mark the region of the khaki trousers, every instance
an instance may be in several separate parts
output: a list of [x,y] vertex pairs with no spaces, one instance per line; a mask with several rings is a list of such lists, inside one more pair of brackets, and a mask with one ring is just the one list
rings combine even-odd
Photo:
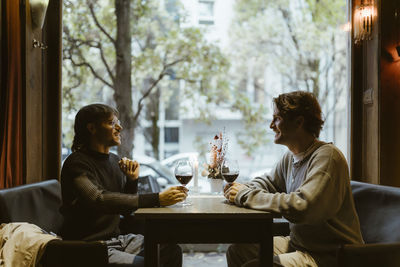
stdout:
[[[276,236],[273,241],[274,243],[274,251],[273,266],[275,267],[279,266],[280,267],[318,267],[318,266],[312,256],[306,252],[295,250],[289,245],[290,237]],[[234,244],[229,247],[226,255],[227,257],[227,262],[229,267],[254,267],[259,266],[258,258],[259,248],[259,244]]]

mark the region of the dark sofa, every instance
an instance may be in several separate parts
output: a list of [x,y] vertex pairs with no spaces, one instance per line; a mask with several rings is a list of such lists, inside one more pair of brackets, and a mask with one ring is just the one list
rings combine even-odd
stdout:
[[[351,186],[357,213],[359,217],[362,235],[366,244],[358,245],[344,245],[337,249],[338,267],[400,267],[400,188],[387,186],[377,185],[355,181],[351,181]],[[284,219],[274,219],[273,231],[274,235],[288,235],[290,231],[288,224]]]
[[[352,181],[351,185],[357,211],[360,221],[362,234],[366,244],[360,245],[344,245],[338,249],[338,254],[339,267],[375,266],[396,267],[400,266],[400,188],[370,184]],[[0,223],[19,222],[27,222],[35,224],[49,232],[58,233],[63,219],[59,211],[61,203],[61,188],[58,180],[50,180],[41,182],[7,189],[0,190]],[[106,245],[102,242],[67,241],[56,240],[50,241],[42,258],[41,262],[45,267],[90,266],[106,266],[108,261]],[[283,220],[274,220],[274,227],[273,231],[275,235],[288,235],[288,224]]]
[[345,245],[338,249],[338,266],[343,267],[367,267],[371,266],[394,267],[400,266],[400,188],[387,186],[377,185],[360,182],[352,181],[351,185],[356,208],[360,221],[362,235],[365,242],[363,245]]
[[[34,224],[49,232],[58,233],[62,224],[63,218],[59,211],[61,204],[61,188],[60,183],[56,180],[48,180],[41,182],[0,190],[0,223],[21,222],[26,222]],[[105,243],[101,242],[70,241],[58,240],[53,240],[48,243],[40,263],[45,267],[70,267],[74,266],[83,267],[94,266],[98,267],[107,266],[108,262],[107,248]]]

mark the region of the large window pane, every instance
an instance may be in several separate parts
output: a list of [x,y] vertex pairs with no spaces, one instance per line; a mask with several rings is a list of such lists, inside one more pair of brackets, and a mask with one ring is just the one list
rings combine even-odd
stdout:
[[[161,159],[176,153],[197,152],[206,160],[213,136],[222,131],[229,138],[227,150],[240,161],[241,179],[248,179],[256,173],[271,169],[287,148],[273,144],[273,134],[269,127],[272,114],[272,98],[281,93],[297,90],[310,91],[317,95],[324,113],[325,125],[320,137],[323,141],[333,142],[347,155],[348,138],[347,63],[346,41],[347,33],[342,31],[341,26],[346,23],[346,1],[341,0],[321,1],[294,1],[282,0],[263,1],[229,0],[219,1],[195,0],[141,1],[130,4],[131,12],[130,31],[124,35],[130,42],[130,60],[132,64],[118,65],[121,57],[116,50],[113,40],[117,40],[117,24],[114,1],[94,1],[90,7],[85,1],[71,0],[64,1],[63,126],[63,152],[69,154],[73,136],[73,118],[78,109],[84,105],[95,102],[101,102],[122,108],[122,125],[134,125],[132,129],[124,129],[135,133],[126,146],[132,145],[124,154],[134,151],[134,155],[146,154]],[[117,78],[117,71],[128,67],[132,84],[119,87],[124,78]],[[201,24],[214,24],[206,28]]]

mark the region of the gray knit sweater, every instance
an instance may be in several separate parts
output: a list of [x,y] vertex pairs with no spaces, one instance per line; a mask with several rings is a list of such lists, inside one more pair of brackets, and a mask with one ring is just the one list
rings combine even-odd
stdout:
[[291,246],[298,250],[310,252],[320,266],[336,266],[335,251],[341,244],[356,244],[363,243],[358,216],[357,216],[351,191],[347,162],[341,152],[333,145],[318,141],[306,152],[302,160],[293,164],[293,155],[289,150],[277,164],[270,174],[266,174],[262,177],[257,177],[247,184],[247,188],[240,190],[235,199],[235,204],[254,209],[269,211],[278,213],[289,220],[291,233]]

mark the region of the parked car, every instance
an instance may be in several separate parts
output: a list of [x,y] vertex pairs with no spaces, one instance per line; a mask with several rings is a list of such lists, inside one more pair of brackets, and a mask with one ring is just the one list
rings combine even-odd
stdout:
[[[166,188],[170,186],[176,185],[180,185],[176,179],[173,170],[177,161],[175,163],[171,163],[171,168],[168,168],[167,165],[164,165],[159,161],[151,157],[145,156],[136,156],[132,157],[139,162],[140,166],[139,183],[139,187],[142,192],[152,192],[161,191]],[[199,164],[198,177],[198,183],[199,191],[202,193],[210,192],[210,186],[208,181],[206,177],[201,176],[202,167]],[[192,179],[187,186],[189,190],[193,189],[194,180]],[[190,156],[195,155],[190,153],[189,157],[177,157],[183,159],[190,159]],[[155,181],[158,185],[157,189],[157,185],[153,185]],[[173,162],[176,160],[172,160],[169,162]]]
[[199,156],[199,153],[197,152],[187,152],[183,153],[179,153],[166,158],[162,160],[161,159],[161,164],[167,167],[172,171],[174,171],[174,169],[177,163],[181,160],[198,160]]
[[172,185],[178,185],[178,182],[175,177],[173,172],[167,167],[163,165],[157,160],[151,157],[142,155],[140,156],[134,156],[133,159],[138,161],[140,165],[140,170],[139,177],[149,177],[157,182],[159,186],[160,191]]

